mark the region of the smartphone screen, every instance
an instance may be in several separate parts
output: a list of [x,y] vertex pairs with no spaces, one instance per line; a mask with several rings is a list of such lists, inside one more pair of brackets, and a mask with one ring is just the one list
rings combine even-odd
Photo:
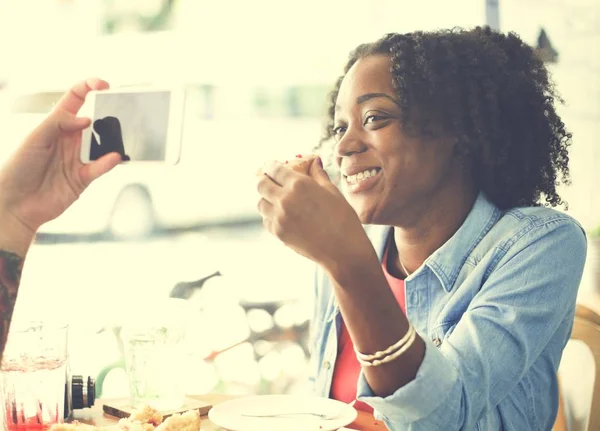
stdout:
[[123,161],[165,161],[168,156],[170,141],[174,138],[170,128],[177,127],[170,123],[173,93],[169,91],[139,91],[125,92],[102,91],[96,93],[91,107],[92,113],[92,122],[90,132],[83,135],[85,140],[81,148],[86,151],[90,161],[96,160],[106,154],[115,151],[121,154]]

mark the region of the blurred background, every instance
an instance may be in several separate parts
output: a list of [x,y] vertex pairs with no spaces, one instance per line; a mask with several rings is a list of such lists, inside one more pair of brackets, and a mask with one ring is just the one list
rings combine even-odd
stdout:
[[305,391],[307,322],[311,315],[312,265],[263,232],[257,211],[254,173],[266,159],[285,159],[311,150],[321,136],[327,94],[342,69],[349,52],[359,43],[375,40],[385,33],[488,24],[503,31],[515,31],[543,56],[566,103],[559,111],[575,137],[571,153],[572,185],[562,191],[572,213],[590,233],[590,256],[580,294],[581,301],[596,304],[596,236],[600,234],[600,206],[596,189],[600,182],[600,150],[597,144],[600,127],[600,2],[593,0],[470,0],[405,2],[397,0],[341,0],[289,2],[270,0],[208,2],[195,0],[0,0],[0,158],[4,159],[72,83],[89,76],[100,76],[115,87],[148,84],[183,85],[187,94],[181,160],[177,166],[121,166],[92,185],[83,198],[58,219],[43,227],[28,257],[16,313],[20,316],[60,316],[72,323],[71,367],[74,373],[100,377],[102,396],[125,396],[128,390],[119,347],[119,328],[131,308],[175,296],[187,298],[195,311],[193,327],[198,340],[189,347],[189,392],[269,393]]

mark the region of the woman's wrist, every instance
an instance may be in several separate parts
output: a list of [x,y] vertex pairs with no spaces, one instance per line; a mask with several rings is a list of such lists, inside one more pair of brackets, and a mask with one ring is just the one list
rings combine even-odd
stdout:
[[0,250],[10,251],[24,258],[35,236],[36,231],[26,225],[13,214],[0,208]]
[[371,242],[365,233],[364,237],[357,240],[355,246],[351,246],[338,247],[337,251],[328,255],[327,259],[319,263],[327,274],[341,286],[348,286],[361,279],[371,277],[374,269],[380,270],[380,265],[379,260]]

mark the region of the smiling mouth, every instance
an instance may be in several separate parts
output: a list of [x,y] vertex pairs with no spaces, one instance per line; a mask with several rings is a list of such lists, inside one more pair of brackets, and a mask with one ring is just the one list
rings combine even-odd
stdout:
[[376,176],[381,170],[381,168],[372,168],[374,169],[369,169],[358,173],[354,175],[344,176],[347,184],[351,185],[355,185],[367,180],[372,177]]

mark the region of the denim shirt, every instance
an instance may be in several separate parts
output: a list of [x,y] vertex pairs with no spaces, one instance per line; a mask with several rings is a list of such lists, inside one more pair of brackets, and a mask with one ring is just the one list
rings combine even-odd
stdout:
[[[424,359],[418,370],[416,378],[387,397],[375,396],[361,372],[357,385],[357,398],[373,407],[377,419],[383,420],[390,431],[407,430],[550,430],[555,419],[558,403],[557,372],[563,349],[570,336],[574,315],[577,292],[581,280],[586,254],[586,237],[583,229],[575,220],[563,213],[544,207],[517,208],[502,212],[480,193],[471,211],[458,231],[405,280],[406,316],[426,343]],[[336,358],[341,317],[331,281],[321,269],[316,269],[316,304],[311,328],[312,352],[309,368],[311,382],[316,395],[328,397]],[[367,226],[367,232],[381,260],[390,227]]]

